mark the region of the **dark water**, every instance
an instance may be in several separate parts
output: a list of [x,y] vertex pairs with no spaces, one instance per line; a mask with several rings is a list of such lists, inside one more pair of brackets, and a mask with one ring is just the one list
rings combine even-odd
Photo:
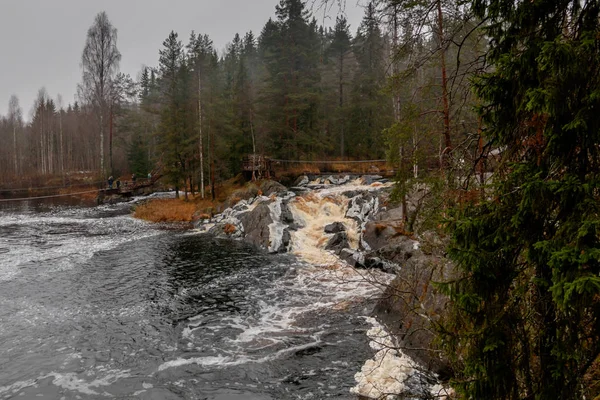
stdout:
[[355,384],[353,376],[371,354],[365,333],[369,327],[362,317],[368,314],[373,305],[360,290],[345,289],[331,277],[324,278],[290,256],[267,255],[239,242],[220,241],[189,231],[163,229],[128,217],[129,205],[76,208],[39,204],[6,204],[0,211],[0,399],[65,398],[220,399],[355,399],[348,391]]

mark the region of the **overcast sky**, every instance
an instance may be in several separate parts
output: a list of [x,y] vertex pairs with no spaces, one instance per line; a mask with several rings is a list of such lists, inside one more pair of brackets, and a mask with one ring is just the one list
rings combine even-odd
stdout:
[[[121,71],[129,74],[135,79],[143,65],[156,66],[158,62],[158,52],[171,30],[176,31],[185,44],[192,30],[209,35],[220,53],[236,32],[242,35],[251,29],[257,37],[269,17],[273,17],[278,0],[14,0],[0,0],[0,49],[2,56],[0,67],[0,115],[7,115],[9,97],[14,93],[18,96],[25,119],[29,120],[31,110],[38,91],[43,86],[54,100],[58,94],[62,95],[65,106],[75,100],[76,86],[81,78],[80,60],[86,37],[86,33],[98,12],[106,11],[111,22],[118,30],[117,46],[123,56],[120,65]],[[351,26],[351,33],[355,33],[363,14],[363,9],[357,5],[357,0],[346,0],[345,13]],[[325,24],[331,25],[340,9],[335,5],[329,12]],[[313,11],[319,22],[323,22],[323,12],[314,6]],[[314,0],[308,0],[308,7],[311,8]]]

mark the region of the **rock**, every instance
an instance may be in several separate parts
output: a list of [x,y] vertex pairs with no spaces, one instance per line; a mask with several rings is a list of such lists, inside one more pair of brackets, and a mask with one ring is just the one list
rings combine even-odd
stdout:
[[259,192],[259,188],[253,184],[249,184],[247,187],[234,191],[228,198],[225,203],[226,209],[233,207],[243,200],[249,200],[257,196]]
[[438,257],[427,257],[421,253],[409,259],[398,273],[398,275],[388,287],[374,311],[377,318],[385,324],[393,335],[397,336],[401,350],[429,370],[437,373],[442,381],[450,376],[451,369],[448,360],[441,358],[440,353],[433,342],[434,336],[434,329],[433,324],[445,315],[449,299],[434,289],[432,283],[444,281],[452,278],[454,271],[452,266],[446,259]]
[[283,202],[281,206],[281,222],[285,224],[290,225],[294,223],[294,218],[292,213],[288,207],[286,202]]
[[377,256],[375,252],[374,254],[363,255],[361,262],[356,262],[354,266],[358,268],[371,269],[378,269],[385,272],[390,273],[397,273],[400,271],[400,267],[398,265]]
[[231,218],[224,218],[208,230],[208,234],[210,234],[218,238],[239,238],[243,237],[244,233],[244,229],[239,220],[229,217]]
[[258,205],[251,211],[241,214],[239,217],[241,223],[244,228],[245,236],[244,240],[257,246],[267,249],[270,244],[270,231],[269,226],[273,221],[271,217],[271,213],[267,203],[266,202]]
[[403,218],[402,207],[393,207],[395,208],[390,208],[386,210],[384,210],[378,213],[375,218],[376,221],[403,221]]
[[349,248],[344,248],[340,251],[339,255],[340,259],[344,261],[349,265],[353,267],[356,266],[356,259],[357,261],[356,251]]
[[371,185],[373,182],[373,180],[371,176],[370,175],[366,175],[361,178],[361,183],[364,185]]
[[294,184],[293,186],[296,187],[302,187],[307,185],[310,181],[309,177],[305,175],[303,175],[299,177],[298,178]]
[[415,240],[402,234],[403,232],[401,228],[392,222],[384,221],[371,221],[366,223],[363,233],[362,240],[366,242],[371,249],[376,250],[380,249],[391,248],[400,253],[389,260],[397,263],[398,258],[407,259],[411,257],[413,250],[418,249],[419,243]]
[[261,192],[262,191],[263,195],[268,197],[272,194],[286,193],[287,192],[287,188],[279,183],[275,181],[270,180],[266,180],[261,182],[260,187]]
[[351,199],[361,194],[361,192],[359,191],[354,190],[350,190],[342,193],[342,195],[346,197]]
[[368,192],[362,192],[362,194],[357,195],[351,199],[348,205],[348,210],[346,213],[346,217],[355,219],[359,224],[367,220],[369,216],[376,213],[378,205],[378,201],[376,197],[372,194]]
[[338,233],[346,230],[346,229],[343,223],[339,222],[335,222],[333,223],[325,226],[324,228],[324,232],[329,234],[332,233]]
[[350,177],[351,176],[347,175],[342,178],[339,179],[337,183],[338,185],[342,185],[348,183],[350,181]]
[[323,183],[326,184],[331,184],[336,185],[338,184],[338,180],[332,176],[331,175],[326,178],[325,179]]
[[348,238],[346,232],[338,232],[333,235],[328,242],[325,248],[327,250],[335,250],[336,254],[340,254],[343,249],[349,247]]
[[291,241],[291,235],[288,228],[283,231],[282,238],[282,244],[278,250],[277,248],[277,252],[284,253],[282,252],[287,252]]

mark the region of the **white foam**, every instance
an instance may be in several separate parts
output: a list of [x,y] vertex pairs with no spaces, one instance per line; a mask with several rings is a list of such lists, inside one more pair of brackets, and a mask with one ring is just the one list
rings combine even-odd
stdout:
[[315,341],[305,344],[289,347],[259,358],[252,358],[244,355],[235,357],[231,356],[214,356],[187,358],[178,358],[174,360],[163,363],[158,367],[158,371],[162,371],[171,368],[194,364],[205,367],[216,367],[223,368],[231,366],[253,363],[259,364],[279,359],[285,355],[306,349],[315,347],[321,343],[320,339],[315,340]]
[[[0,238],[0,247],[4,247],[5,242],[10,252],[1,254],[0,259],[0,281],[8,281],[14,279],[21,273],[21,268],[25,265],[44,265],[37,270],[38,274],[49,276],[58,272],[67,270],[88,260],[97,252],[111,249],[128,242],[153,236],[161,233],[150,227],[147,223],[128,216],[122,216],[107,218],[78,218],[55,216],[51,214],[27,215],[20,215],[11,214],[0,216],[0,226],[39,226],[36,237],[27,241],[22,240],[15,243],[11,242],[11,238]],[[73,236],[69,239],[64,235],[54,235],[46,231],[54,229],[70,229],[66,234]]]
[[114,397],[108,393],[98,391],[98,389],[105,386],[109,386],[121,379],[131,377],[130,370],[118,371],[120,370],[108,370],[104,369],[105,376],[101,378],[97,378],[89,382],[81,378],[76,373],[64,373],[52,372],[34,379],[16,382],[9,386],[0,387],[0,395],[5,394],[15,394],[21,390],[30,387],[36,387],[38,381],[52,377],[52,384],[58,387],[68,390],[81,393],[87,395],[93,396]]
[[[417,372],[418,364],[400,350],[394,342],[394,338],[374,318],[366,317],[367,322],[372,325],[366,335],[371,339],[370,346],[377,352],[372,359],[366,361],[360,372],[355,374],[356,386],[351,389],[351,393],[371,399],[394,399],[400,395],[407,394],[409,388],[406,384],[410,377]],[[439,399],[450,399],[451,390],[437,384],[431,386],[428,391]]]

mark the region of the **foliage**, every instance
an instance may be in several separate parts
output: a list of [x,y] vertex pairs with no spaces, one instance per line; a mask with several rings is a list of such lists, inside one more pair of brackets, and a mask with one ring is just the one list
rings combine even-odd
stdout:
[[525,398],[548,399],[577,399],[588,395],[582,381],[600,352],[600,230],[599,205],[600,137],[600,74],[600,4],[596,1],[548,1],[476,0],[472,3],[479,17],[487,21],[486,30],[493,44],[487,56],[495,68],[475,81],[476,91],[483,103],[481,109],[487,139],[502,149],[502,163],[496,175],[494,194],[478,205],[457,210],[449,225],[453,238],[450,254],[462,274],[462,278],[443,286],[453,301],[453,316],[444,328],[441,339],[457,366],[456,387],[464,398],[509,399]]

